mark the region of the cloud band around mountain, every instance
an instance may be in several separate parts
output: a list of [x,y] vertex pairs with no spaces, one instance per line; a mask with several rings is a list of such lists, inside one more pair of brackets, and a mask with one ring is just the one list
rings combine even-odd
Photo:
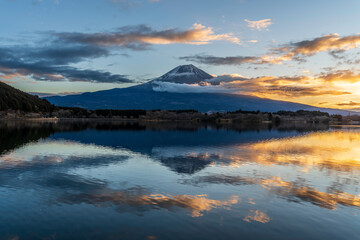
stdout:
[[326,75],[321,75],[312,78],[307,76],[283,77],[267,76],[252,78],[247,78],[243,76],[235,74],[229,74],[231,75],[224,74],[204,81],[198,84],[185,84],[155,81],[153,85],[153,90],[161,92],[186,93],[217,93],[242,94],[260,96],[277,96],[298,97],[331,95],[334,96],[345,95],[352,94],[348,91],[336,89],[329,86],[325,87],[326,81]]

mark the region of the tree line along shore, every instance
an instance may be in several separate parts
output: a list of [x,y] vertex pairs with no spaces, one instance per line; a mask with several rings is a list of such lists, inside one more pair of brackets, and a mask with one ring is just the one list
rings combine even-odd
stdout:
[[123,110],[109,109],[89,110],[80,108],[68,107],[59,107],[53,106],[47,111],[34,111],[30,112],[22,110],[12,110],[0,111],[0,119],[30,119],[35,120],[58,119],[107,119],[112,120],[143,121],[186,121],[209,122],[227,123],[240,122],[252,122],[256,123],[265,122],[279,123],[284,122],[328,123],[348,123],[360,121],[360,115],[345,116],[339,115],[331,115],[326,112],[298,110],[299,111],[280,111],[272,113],[256,111],[247,111],[243,110],[224,112],[211,112],[203,113],[193,109],[185,110]]

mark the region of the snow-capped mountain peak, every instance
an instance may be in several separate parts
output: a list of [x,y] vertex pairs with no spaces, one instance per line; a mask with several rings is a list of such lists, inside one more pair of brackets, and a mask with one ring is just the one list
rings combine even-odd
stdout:
[[200,69],[191,64],[189,65],[181,65],[173,69],[167,73],[156,79],[154,80],[157,81],[161,81],[179,83],[184,83],[189,84],[198,83],[207,79],[209,79],[213,78],[211,75]]

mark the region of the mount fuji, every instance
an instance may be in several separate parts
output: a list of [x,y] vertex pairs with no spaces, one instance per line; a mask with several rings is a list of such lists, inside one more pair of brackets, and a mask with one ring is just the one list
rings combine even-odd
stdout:
[[58,106],[79,107],[87,109],[142,109],[146,110],[159,109],[169,110],[188,109],[194,109],[202,112],[213,111],[235,111],[240,109],[251,111],[275,112],[281,110],[295,111],[299,110],[318,111],[323,111],[332,114],[340,114],[345,115],[349,113],[345,110],[321,108],[297,103],[260,98],[246,95],[233,94],[224,92],[180,92],[168,91],[165,89],[159,89],[159,84],[182,86],[188,86],[192,84],[198,85],[203,82],[214,77],[193,65],[181,65],[158,78],[146,83],[126,88],[116,88],[108,90],[93,92],[88,92],[77,95],[59,96],[45,97],[49,102]]
[[176,83],[185,84],[194,84],[213,78],[211,75],[198,68],[191,64],[189,65],[182,65],[175,68],[170,71],[169,72],[154,80],[152,81],[159,81]]

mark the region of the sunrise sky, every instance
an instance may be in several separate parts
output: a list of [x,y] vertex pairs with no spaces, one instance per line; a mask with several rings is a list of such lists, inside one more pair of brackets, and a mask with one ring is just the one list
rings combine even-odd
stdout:
[[[302,1],[282,0],[102,0],[2,0],[0,6],[1,11],[0,18],[1,25],[0,38],[0,80],[24,91],[46,94],[65,94],[125,87],[146,82],[153,79],[182,64],[193,64],[216,77],[211,87],[230,90],[236,93],[296,102],[325,107],[360,110],[360,48],[360,0],[306,0]],[[192,87],[209,87],[207,86],[188,86]]]

